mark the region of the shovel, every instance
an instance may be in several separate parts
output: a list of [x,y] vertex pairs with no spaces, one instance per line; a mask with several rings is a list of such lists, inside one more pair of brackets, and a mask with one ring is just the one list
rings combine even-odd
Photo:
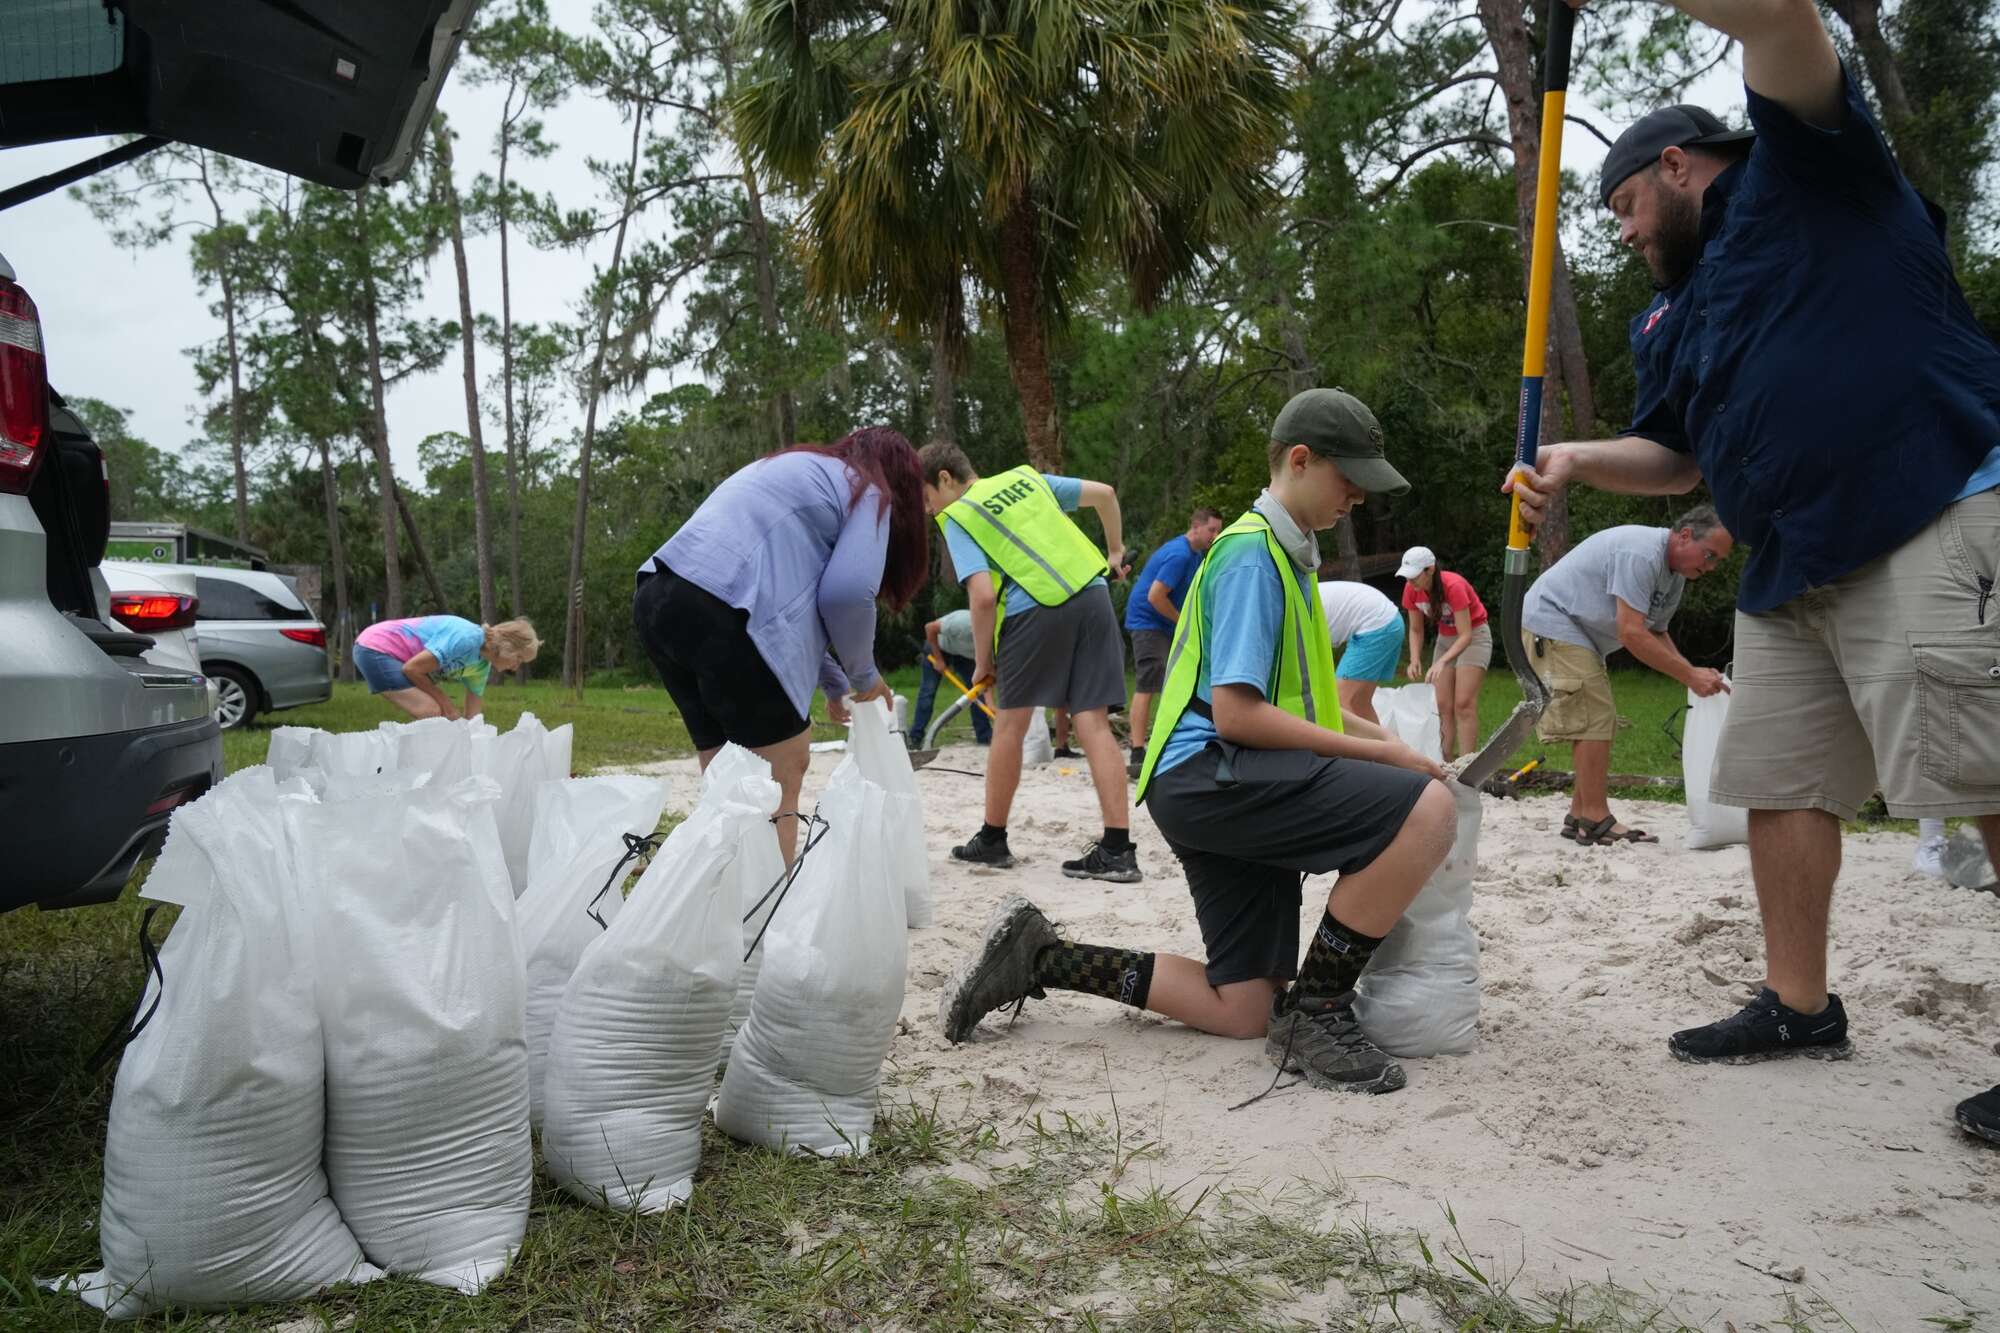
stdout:
[[[1558,222],[1560,159],[1575,10],[1564,0],[1549,5],[1539,165],[1517,434],[1516,468],[1534,467],[1538,453],[1548,325]],[[1550,692],[1527,659],[1521,624],[1531,550],[1531,530],[1523,523],[1518,490],[1511,494],[1509,536],[1503,567],[1502,630],[1504,653],[1524,696],[1506,721],[1457,775],[1457,780],[1478,790],[1525,740],[1548,705]]]
[[934,717],[923,736],[921,748],[910,751],[910,761],[913,769],[921,769],[934,760],[939,753],[936,738],[945,726],[968,708],[976,705],[990,718],[994,717],[994,711],[980,696],[991,686],[991,681],[982,681],[977,687],[969,687],[947,667],[937,661],[932,664],[948,682],[960,691],[960,697]]

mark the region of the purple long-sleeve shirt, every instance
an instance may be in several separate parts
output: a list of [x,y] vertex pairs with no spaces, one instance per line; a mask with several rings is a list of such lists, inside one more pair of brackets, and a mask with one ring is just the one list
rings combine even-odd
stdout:
[[666,567],[728,604],[748,612],[748,633],[800,716],[806,718],[815,684],[832,696],[870,687],[880,678],[873,659],[876,604],[887,556],[889,517],[872,485],[851,503],[854,475],[838,458],[794,452],[755,462],[727,478],[640,570]]

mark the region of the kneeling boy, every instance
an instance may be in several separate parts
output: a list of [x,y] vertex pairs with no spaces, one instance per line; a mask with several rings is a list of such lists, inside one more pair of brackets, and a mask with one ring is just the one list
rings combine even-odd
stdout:
[[[1270,487],[1213,545],[1185,601],[1173,644],[1158,720],[1138,791],[1187,874],[1209,961],[1063,940],[1042,912],[1018,896],[999,905],[982,946],[946,983],[939,1013],[947,1039],[962,1042],[986,1014],[1056,988],[1100,995],[1222,1036],[1264,1039],[1272,1061],[1322,1087],[1384,1093],[1405,1086],[1403,1069],[1362,1035],[1353,1013],[1353,986],[1374,950],[1451,849],[1456,811],[1439,766],[1362,718],[1340,715],[1327,625],[1317,593],[1317,530],[1330,527],[1369,493],[1402,494],[1409,485],[1383,458],[1380,426],[1365,405],[1339,390],[1314,389],[1293,397],[1272,427]],[[1299,907],[1305,874],[1339,873],[1303,961],[1299,961]]]

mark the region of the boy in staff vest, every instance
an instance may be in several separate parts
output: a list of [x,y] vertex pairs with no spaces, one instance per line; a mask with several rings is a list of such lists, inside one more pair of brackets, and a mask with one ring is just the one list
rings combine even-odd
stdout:
[[[1002,868],[1014,865],[1005,830],[1022,767],[1022,744],[1036,707],[1067,709],[1093,778],[1103,820],[1103,837],[1061,868],[1066,876],[1129,883],[1142,879],[1129,831],[1130,809],[1123,759],[1107,711],[1125,700],[1124,648],[1104,575],[1125,576],[1121,513],[1114,489],[1105,483],[1048,475],[1026,466],[982,479],[958,446],[936,441],[919,451],[926,505],[937,521],[968,596],[973,621],[975,681],[997,677],[996,718],[986,773],[984,826],[951,854],[958,860]],[[1082,505],[1096,510],[1103,524],[1108,560],[1067,515]]]
[[[1353,987],[1372,953],[1450,850],[1456,827],[1455,805],[1439,766],[1364,719],[1340,710],[1329,633],[1317,591],[1317,530],[1330,528],[1369,493],[1402,494],[1410,487],[1383,457],[1381,428],[1364,404],[1339,390],[1313,389],[1292,398],[1271,429],[1269,488],[1212,546],[1184,602],[1170,654],[1158,720],[1137,791],[1185,869],[1208,961],[1064,940],[1040,910],[1016,895],[997,908],[982,946],[945,984],[939,1015],[948,1041],[963,1042],[986,1014],[1057,988],[1102,996],[1222,1036],[1264,1039],[1272,1062],[1320,1087],[1380,1093],[1405,1086],[1403,1069],[1362,1034],[1353,1014]],[[1298,946],[1303,877],[1339,873],[1302,960]]]

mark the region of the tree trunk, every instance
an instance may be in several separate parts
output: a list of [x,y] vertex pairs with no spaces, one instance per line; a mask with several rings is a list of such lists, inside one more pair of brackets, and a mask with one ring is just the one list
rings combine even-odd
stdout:
[[[783,332],[775,289],[775,277],[769,228],[762,204],[762,197],[755,173],[746,162],[742,174],[746,192],[750,232],[755,258],[756,293],[761,317],[767,336],[774,345],[782,345]],[[780,386],[772,402],[773,422],[778,448],[789,448],[796,440],[796,409],[789,387]]]
[[1336,569],[1339,578],[1352,581],[1360,581],[1361,571],[1357,539],[1352,516],[1343,516],[1335,525]]
[[1048,333],[1040,287],[1038,261],[1038,218],[1036,206],[1024,188],[1014,201],[1002,225],[1000,260],[1002,281],[1001,304],[1010,371],[1021,406],[1030,463],[1043,472],[1059,473],[1063,462],[1063,438],[1048,362]]
[[[509,554],[510,614],[517,619],[523,614],[521,552],[521,516],[519,474],[524,461],[519,456],[515,417],[509,250],[509,225],[511,209],[508,181],[509,150],[512,136],[512,119],[504,123],[500,141],[498,213],[502,310],[501,337],[506,476],[509,508]],[[526,683],[530,666],[524,662],[517,672],[517,680]]]
[[1914,129],[1915,112],[1902,77],[1896,52],[1882,32],[1880,0],[1827,0],[1828,5],[1848,27],[1881,105],[1886,130],[1902,170],[1916,188],[1933,199],[1939,198],[1941,185]]
[[962,280],[955,272],[941,296],[933,330],[931,350],[931,408],[928,438],[941,442],[957,443],[955,399],[959,373],[965,358],[964,290]]
[[329,645],[333,665],[339,679],[350,682],[354,677],[349,648],[353,631],[343,538],[340,527],[336,480],[327,440],[322,436],[317,442],[320,459],[328,532],[328,550],[334,578],[335,600],[334,626]]
[[449,131],[441,117],[434,125],[440,183],[449,220],[457,282],[468,436],[473,482],[475,541],[481,622],[492,625],[498,618],[492,550],[489,484],[478,395],[475,350],[476,338],[460,202],[452,176],[453,162]]
[[383,542],[385,574],[384,607],[386,620],[402,618],[404,605],[395,481],[386,425],[385,386],[381,364],[376,292],[370,255],[364,185],[354,193],[354,205],[357,227],[355,240],[359,254],[372,409],[367,437],[378,471],[378,499]]
[[581,693],[584,673],[583,616],[583,563],[587,536],[590,465],[597,415],[603,387],[602,376],[623,250],[633,212],[637,168],[647,112],[635,106],[628,170],[610,264],[606,275],[597,326],[595,347],[587,388],[588,402],[578,464],[577,490],[568,583],[568,608],[563,667],[565,684]]
[[391,479],[395,486],[395,502],[403,527],[409,538],[413,554],[439,613],[448,613],[451,609],[441,584],[429,559],[411,510],[402,491]]
[[[233,270],[233,245],[219,244],[216,260],[223,301],[231,392],[229,410],[233,481],[233,504],[236,541],[248,544],[249,532],[241,379],[241,359],[238,332],[238,313]],[[214,214],[216,234],[220,234],[226,226],[227,219],[208,174],[208,153],[204,150],[196,150],[201,182]]]

